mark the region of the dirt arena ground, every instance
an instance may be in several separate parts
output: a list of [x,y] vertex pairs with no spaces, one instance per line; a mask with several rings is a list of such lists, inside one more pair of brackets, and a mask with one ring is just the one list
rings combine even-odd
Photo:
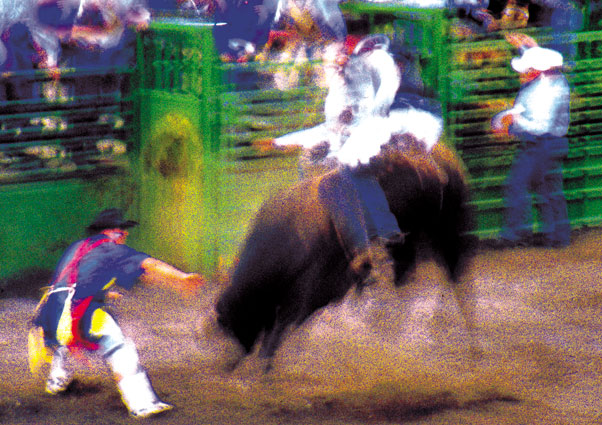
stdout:
[[[137,288],[113,305],[125,333],[134,340],[159,396],[177,407],[162,416],[142,421],[157,424],[273,425],[278,424],[519,424],[574,425],[602,423],[602,231],[579,232],[571,246],[563,249],[524,248],[498,251],[482,250],[473,262],[466,281],[473,286],[476,303],[476,331],[468,332],[453,293],[438,269],[428,261],[420,265],[409,285],[397,290],[373,287],[359,297],[353,293],[340,303],[320,311],[306,325],[290,334],[276,358],[273,370],[263,375],[261,363],[253,356],[246,359],[233,372],[224,371],[221,361],[228,347],[223,341],[202,334],[202,324],[207,318],[220,284],[211,283],[194,299],[181,300],[177,295]],[[77,378],[64,395],[52,397],[43,392],[43,378],[29,374],[27,363],[27,321],[38,300],[30,297],[0,298],[0,424],[123,424],[137,422],[129,417],[102,362],[94,357],[73,363]]]

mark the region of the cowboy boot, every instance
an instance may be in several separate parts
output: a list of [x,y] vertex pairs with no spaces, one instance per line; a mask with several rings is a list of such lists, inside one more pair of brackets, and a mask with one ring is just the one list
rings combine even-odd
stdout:
[[124,403],[128,409],[130,416],[137,418],[145,418],[172,409],[173,406],[161,401],[156,394],[153,389],[146,373],[142,371],[132,375],[124,377],[117,384]]
[[67,347],[61,346],[54,350],[53,356],[48,377],[46,383],[45,390],[48,394],[55,395],[60,393],[66,390],[72,380],[72,373],[67,370],[66,365],[68,353]]
[[117,385],[123,401],[129,412],[130,416],[137,418],[144,418],[172,409],[173,406],[161,401],[155,392],[146,373],[142,368],[139,362],[137,351],[133,344],[129,342],[124,344],[110,354],[106,359],[114,374],[117,381]]

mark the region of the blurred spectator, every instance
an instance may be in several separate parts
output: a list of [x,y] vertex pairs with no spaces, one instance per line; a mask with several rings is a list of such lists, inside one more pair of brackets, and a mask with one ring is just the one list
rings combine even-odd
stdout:
[[602,29],[602,2],[596,1],[590,1],[589,4],[589,10],[585,11],[589,19],[589,24],[587,30],[597,30]]
[[441,103],[435,99],[435,93],[430,89],[424,85],[421,74],[421,70],[419,58],[415,50],[405,45],[396,45],[392,50],[397,64],[401,72],[401,82],[393,103],[390,109],[405,109],[409,107],[426,111],[438,117],[442,115]]
[[452,28],[455,34],[461,37],[469,37],[474,34],[481,34],[501,30],[505,30],[523,28],[527,26],[529,19],[529,0],[508,0],[502,3],[498,1],[480,0],[469,1],[467,0],[451,0],[451,6],[458,10],[458,15],[461,19],[461,23]]
[[286,30],[292,28],[301,35],[307,37],[309,41],[317,42],[321,40],[335,40],[343,43],[347,34],[346,24],[342,13],[339,7],[339,0],[281,0],[281,5],[277,19],[280,25]]
[[518,29],[527,27],[529,20],[529,0],[509,0],[502,11],[500,19],[493,25],[492,29],[508,30],[513,29]]
[[[63,45],[69,41],[79,4],[79,0],[41,0],[38,4],[35,14],[35,23],[32,31],[34,39],[39,48],[40,56],[39,68],[46,69],[52,80],[41,84],[41,94],[48,102],[65,101],[70,95],[67,88],[60,80],[60,69],[68,66],[63,55]],[[55,128],[56,124],[48,124],[50,129]]]
[[[218,0],[214,17],[213,35],[216,49],[222,62],[236,62],[243,63],[255,59],[257,54],[269,40],[269,35],[277,13],[278,0]],[[239,91],[259,89],[259,75],[255,69],[235,67],[228,69],[225,79]]]
[[115,72],[118,68],[133,67],[135,63],[135,53],[136,31],[146,29],[150,20],[150,12],[139,3],[129,2],[121,0],[93,0],[85,3],[78,13],[68,48],[68,55],[70,59],[70,65],[79,69],[101,70],[101,74],[87,78],[78,78],[76,95],[93,95],[113,93],[125,87],[119,73]]
[[270,31],[276,18],[279,0],[218,0],[214,18],[215,23],[213,31],[216,47],[222,60],[229,62],[234,61],[244,62],[254,57],[258,51],[262,48],[268,40]]
[[202,16],[205,17],[212,16],[215,11],[215,2],[212,0],[177,0],[178,6],[180,11],[185,14],[188,13],[198,17]]
[[538,7],[532,23],[536,26],[545,27],[550,27],[552,30],[552,38],[550,42],[543,44],[543,46],[560,52],[564,57],[565,61],[571,65],[576,58],[577,50],[575,43],[575,33],[583,28],[583,12],[580,5],[571,0],[530,0]]
[[[274,54],[267,57],[272,61],[280,63],[293,63],[297,66],[293,69],[283,68],[274,75],[275,83],[278,88],[285,89],[298,84],[299,76],[299,67],[309,69],[316,85],[327,88],[329,76],[327,68],[337,54],[344,48],[343,44],[347,35],[346,23],[336,0],[281,0],[281,6],[278,10],[276,28],[283,31],[282,47]],[[324,66],[314,65],[306,66],[307,61],[317,61],[322,59]],[[274,46],[269,44],[268,49]]]
[[462,20],[463,26],[463,30],[469,33],[477,33],[475,34],[485,33],[493,30],[495,19],[492,13],[488,10],[489,4],[489,0],[477,0],[473,1],[459,0],[450,0],[450,7],[457,9],[458,15]]
[[167,14],[173,14],[177,12],[179,7],[178,4],[178,0],[147,0],[148,9],[152,12],[153,17],[161,16]]
[[40,46],[42,57],[41,67],[49,69],[55,69],[60,66],[59,62],[62,58],[62,43],[69,41],[79,6],[79,0],[40,0],[37,5],[35,16],[36,19],[33,31],[35,42]]
[[145,7],[151,12],[153,19],[162,18],[182,17],[194,19],[199,17],[211,19],[215,11],[217,0],[148,0]]
[[35,8],[36,0],[0,0],[0,70],[7,57],[7,48],[5,45],[6,41],[3,35],[6,30],[17,23],[24,23],[30,26],[32,18],[32,12]]
[[0,36],[5,46],[4,53],[4,60],[0,68],[5,82],[2,87],[4,89],[0,93],[0,100],[14,100],[31,99],[33,96],[33,89],[31,76],[24,76],[17,74],[24,71],[33,71],[35,68],[35,64],[39,62],[38,50],[37,50],[29,27],[24,23],[16,23],[4,31]]
[[[113,47],[108,47],[105,55],[108,59],[108,63],[113,67],[120,68],[131,68],[135,67],[136,61],[136,48],[137,32],[147,30],[150,23],[150,11],[141,3],[133,3],[125,7],[122,1],[122,7],[117,7],[116,13],[121,32],[121,36],[118,43]],[[130,88],[130,82],[129,73],[121,76],[121,86],[120,88],[123,94]]]
[[[33,9],[33,19],[30,27],[35,46],[38,53],[34,67],[46,70],[48,77],[42,80],[38,79],[34,83],[34,98],[40,97],[49,102],[64,102],[69,96],[66,86],[60,80],[60,69],[66,65],[63,61],[62,44],[69,39],[77,10],[79,0],[40,0]],[[62,130],[66,128],[66,121],[59,116],[49,116],[47,117],[39,117],[32,121],[32,124],[42,126],[42,131],[49,131]]]
[[[69,65],[84,73],[76,75],[73,81],[75,96],[94,102],[104,102],[107,96],[113,98],[126,97],[130,79],[128,69],[135,66],[136,54],[136,32],[147,28],[150,20],[150,12],[139,2],[123,0],[89,0],[82,4],[78,12],[69,43],[65,47],[65,52]],[[110,113],[106,112],[99,115],[97,111],[85,115],[80,113],[79,120],[98,120],[115,128],[121,128],[125,122],[116,111]]]
[[[25,23],[18,22],[12,25],[1,34],[1,39],[6,47],[4,60],[0,67],[0,105],[4,111],[16,114],[27,112],[27,106],[23,104],[14,104],[9,106],[3,102],[10,101],[30,100],[36,97],[34,87],[33,74],[21,74],[28,71],[33,72],[37,63],[39,62],[38,52],[29,28]],[[12,119],[6,118],[2,124],[3,129],[16,129],[16,135],[20,134],[21,130],[28,125],[29,120],[25,118],[18,118]]]

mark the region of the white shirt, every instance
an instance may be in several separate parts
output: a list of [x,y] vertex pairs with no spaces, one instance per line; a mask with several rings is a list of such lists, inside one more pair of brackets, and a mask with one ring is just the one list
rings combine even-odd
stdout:
[[[382,146],[390,140],[392,128],[388,119],[388,113],[400,83],[400,71],[388,51],[383,49],[375,49],[368,52],[351,56],[342,73],[334,76],[329,85],[329,90],[325,104],[325,123],[310,129],[289,134],[276,139],[276,145],[299,145],[309,149],[325,141],[329,141],[330,149],[328,157],[335,158],[342,164],[352,167],[368,163],[371,158],[379,153]],[[347,126],[340,125],[339,118],[348,107],[353,111],[353,122]]]
[[512,131],[524,132],[535,135],[542,135],[548,133],[558,136],[567,135],[569,123],[569,112],[570,90],[567,80],[561,73],[551,75],[542,74],[531,82],[524,85],[518,94],[513,107],[514,115]]

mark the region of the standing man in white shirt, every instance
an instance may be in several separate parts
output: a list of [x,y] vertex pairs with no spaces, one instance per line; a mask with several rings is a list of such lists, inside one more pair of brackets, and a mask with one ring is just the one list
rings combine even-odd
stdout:
[[569,147],[567,136],[570,118],[570,90],[568,82],[562,71],[563,57],[557,51],[536,46],[520,46],[521,56],[513,59],[511,63],[513,69],[520,74],[521,88],[511,109],[496,115],[492,121],[492,129],[497,132],[508,132],[519,139],[520,143],[507,179],[505,190],[506,210],[504,226],[497,244],[504,248],[527,244],[532,236],[531,209],[531,190],[539,195],[539,205],[543,226],[543,245],[550,247],[564,247],[570,245],[570,223],[563,189],[562,172],[562,160],[567,157]]

